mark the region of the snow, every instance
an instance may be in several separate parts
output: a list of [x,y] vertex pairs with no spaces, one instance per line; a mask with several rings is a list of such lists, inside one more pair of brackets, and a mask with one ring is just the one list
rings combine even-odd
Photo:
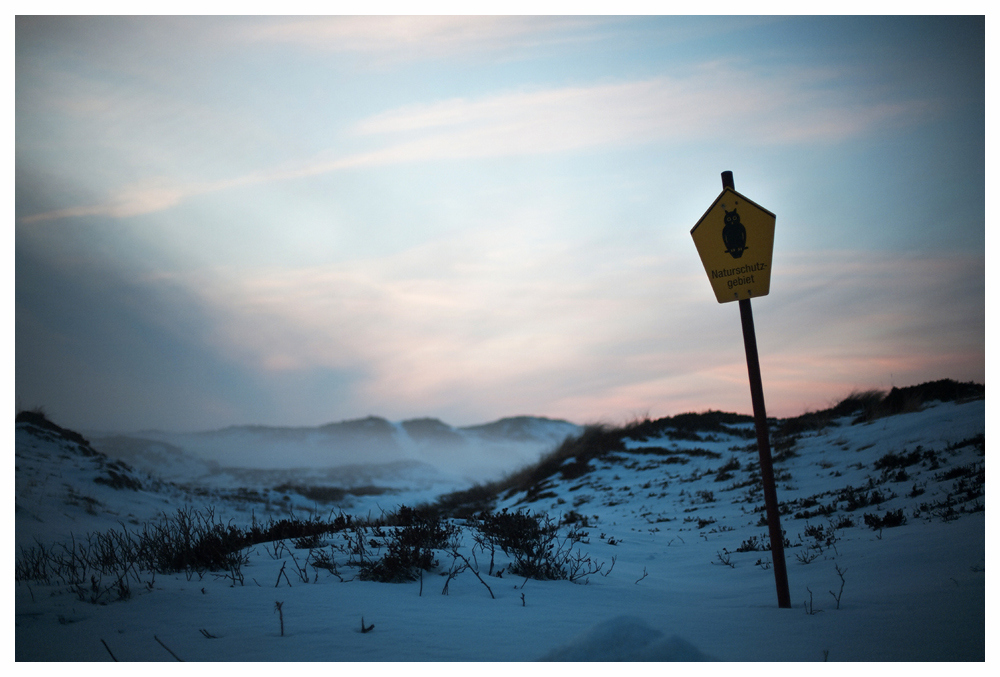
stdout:
[[687,662],[711,660],[688,642],[677,636],[664,637],[662,632],[647,625],[643,620],[628,616],[621,616],[602,622],[569,643],[545,656],[542,660],[566,662],[575,661],[642,661]]
[[[15,659],[23,661],[173,661],[166,647],[185,661],[833,661],[985,661],[985,497],[958,504],[954,515],[928,506],[952,493],[954,480],[940,480],[942,471],[985,462],[982,444],[967,443],[985,432],[985,402],[981,401],[934,404],[922,410],[852,426],[849,420],[801,435],[790,456],[776,462],[779,500],[791,506],[781,523],[792,545],[785,550],[793,608],[778,609],[770,551],[736,551],[747,539],[766,537],[767,528],[759,526],[761,501],[743,481],[755,462],[752,440],[738,434],[705,433],[698,442],[672,439],[629,440],[626,452],[590,462],[594,470],[571,480],[556,477],[530,502],[523,493],[504,499],[496,508],[525,508],[561,517],[574,510],[589,521],[588,537],[575,546],[604,567],[584,583],[484,576],[496,599],[470,571],[457,576],[441,594],[452,556],[439,550],[439,569],[412,583],[391,584],[351,580],[352,569],[341,565],[344,583],[324,570],[310,570],[310,581],[278,578],[282,567],[304,562],[307,550],[252,547],[243,586],[215,573],[158,575],[128,600],[99,605],[82,601],[65,586],[15,583]],[[102,460],[74,455],[64,444],[38,438],[19,425],[17,434],[16,541],[19,546],[137,522],[200,500],[236,520],[262,516],[263,504],[228,500],[211,493],[198,499],[174,486],[146,480],[142,491],[118,490],[92,482]],[[910,465],[905,480],[877,484],[888,497],[879,504],[808,519],[793,518],[813,496],[823,505],[847,487],[864,487],[881,476],[873,463],[887,454],[919,449],[936,451],[942,466]],[[425,489],[351,500],[355,512],[415,503],[432,497]],[[834,530],[836,542],[817,553],[803,531],[847,515],[855,525]],[[907,524],[877,531],[866,526],[862,515],[903,509]],[[721,481],[719,468],[734,458],[741,466]],[[642,452],[645,446],[677,450],[677,457]],[[690,449],[708,449],[721,457],[683,454]],[[94,502],[66,500],[72,494],[92,497]],[[816,557],[805,564],[796,558],[812,551]],[[362,620],[375,628],[362,634]]]

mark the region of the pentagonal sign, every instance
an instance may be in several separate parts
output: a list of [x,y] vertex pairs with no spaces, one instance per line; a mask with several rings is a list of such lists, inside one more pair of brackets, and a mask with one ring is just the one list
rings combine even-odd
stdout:
[[769,291],[775,222],[776,216],[727,186],[693,228],[691,234],[719,303],[765,296]]

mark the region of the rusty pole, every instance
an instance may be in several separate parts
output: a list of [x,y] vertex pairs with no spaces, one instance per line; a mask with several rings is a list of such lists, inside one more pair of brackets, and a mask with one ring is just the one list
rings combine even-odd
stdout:
[[[769,432],[762,386],[760,368],[750,299],[741,299],[739,303],[749,378],[765,504],[779,608],[791,608],[783,541],[784,537],[780,524],[779,510],[769,440]],[[727,187],[735,190],[732,171],[723,171],[722,176],[723,189]]]

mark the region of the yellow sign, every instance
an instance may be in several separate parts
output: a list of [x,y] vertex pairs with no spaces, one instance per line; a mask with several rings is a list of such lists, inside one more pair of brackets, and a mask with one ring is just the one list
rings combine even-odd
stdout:
[[719,303],[765,296],[769,291],[775,222],[776,216],[730,188],[725,188],[705,214],[690,231]]

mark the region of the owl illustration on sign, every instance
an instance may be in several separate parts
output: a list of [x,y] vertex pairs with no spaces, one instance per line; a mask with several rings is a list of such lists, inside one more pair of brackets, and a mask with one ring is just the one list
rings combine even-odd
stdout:
[[724,226],[722,230],[722,238],[726,248],[726,252],[730,254],[734,259],[740,258],[746,249],[746,228],[741,224],[739,215],[734,207],[733,211],[725,210],[724,222]]

